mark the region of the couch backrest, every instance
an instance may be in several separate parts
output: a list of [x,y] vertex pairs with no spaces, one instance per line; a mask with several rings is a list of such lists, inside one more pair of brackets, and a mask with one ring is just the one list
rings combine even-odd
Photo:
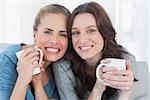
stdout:
[[148,99],[149,91],[149,87],[150,89],[149,85],[150,77],[149,79],[148,68],[148,64],[147,63],[143,61],[143,63],[141,60],[140,62],[136,62],[135,68],[133,68],[135,78],[139,81],[137,82],[135,82],[133,88],[132,99],[130,100],[150,100]]
[[1,43],[0,44],[0,51],[4,48],[10,45],[11,44]]

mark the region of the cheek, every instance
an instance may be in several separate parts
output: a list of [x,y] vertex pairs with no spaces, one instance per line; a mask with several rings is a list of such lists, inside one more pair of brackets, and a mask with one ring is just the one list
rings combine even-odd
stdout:
[[72,38],[72,42],[74,49],[77,45],[77,42],[79,39],[75,37]]
[[46,42],[47,44],[48,39],[43,36],[39,34],[36,38],[35,44],[40,47],[42,47]]
[[100,38],[96,40],[98,40],[99,48],[102,49],[103,49],[104,45],[104,41],[102,37],[98,37]]
[[60,41],[65,51],[67,49],[68,45],[68,40],[63,40],[61,41]]

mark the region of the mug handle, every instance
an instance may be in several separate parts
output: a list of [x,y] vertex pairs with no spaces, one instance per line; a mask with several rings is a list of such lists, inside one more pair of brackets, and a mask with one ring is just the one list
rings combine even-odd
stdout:
[[100,69],[102,66],[106,66],[106,64],[99,64],[96,69],[96,78],[101,81],[103,81],[100,76]]
[[[40,53],[40,60],[35,62],[36,63],[42,64],[41,63],[43,59],[43,51],[41,49],[37,48],[36,47],[36,51],[39,51]],[[33,71],[33,75],[37,74],[41,72],[40,68],[35,68]]]
[[41,64],[41,63],[43,59],[43,51],[41,49],[37,48],[36,47],[36,51],[39,51],[40,53],[40,59],[38,63]]

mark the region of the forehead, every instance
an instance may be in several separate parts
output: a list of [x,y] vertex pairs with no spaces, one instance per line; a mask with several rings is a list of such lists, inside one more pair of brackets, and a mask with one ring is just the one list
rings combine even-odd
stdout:
[[47,14],[41,18],[40,23],[41,21],[40,26],[45,26],[53,28],[58,27],[65,27],[66,25],[66,16],[62,15],[64,14],[56,13],[57,14],[49,13],[51,14]]
[[85,26],[94,25],[96,26],[96,22],[95,18],[92,14],[88,13],[80,13],[82,14],[78,14],[75,18],[73,22],[73,27],[81,27]]

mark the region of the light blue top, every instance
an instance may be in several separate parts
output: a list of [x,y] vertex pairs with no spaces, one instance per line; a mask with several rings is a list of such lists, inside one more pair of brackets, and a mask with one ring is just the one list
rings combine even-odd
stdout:
[[[9,100],[10,97],[12,92],[15,85],[18,74],[16,69],[17,65],[17,58],[15,54],[17,52],[21,50],[21,44],[16,44],[18,45],[12,45],[5,48],[4,50],[0,51],[0,100]],[[47,84],[44,87],[44,89],[49,99],[54,98],[60,99],[59,98],[57,90],[54,79],[50,80],[49,80]],[[28,100],[34,100],[34,96],[31,91],[29,87],[28,86],[26,93],[25,99]]]

